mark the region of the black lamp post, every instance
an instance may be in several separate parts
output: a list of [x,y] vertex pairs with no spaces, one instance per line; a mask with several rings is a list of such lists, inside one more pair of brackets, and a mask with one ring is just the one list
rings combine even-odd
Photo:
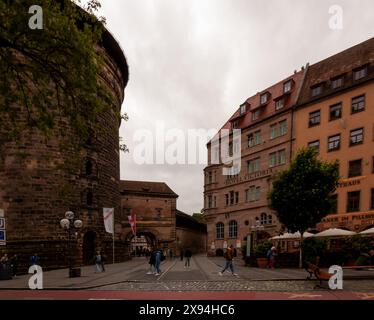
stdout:
[[65,218],[61,219],[60,223],[61,227],[67,231],[68,235],[68,258],[69,276],[70,278],[75,277],[79,277],[80,275],[80,269],[77,269],[73,268],[72,263],[72,253],[71,238],[73,231],[77,232],[83,225],[82,221],[78,219],[74,221],[74,213],[71,211],[67,211],[65,214]]

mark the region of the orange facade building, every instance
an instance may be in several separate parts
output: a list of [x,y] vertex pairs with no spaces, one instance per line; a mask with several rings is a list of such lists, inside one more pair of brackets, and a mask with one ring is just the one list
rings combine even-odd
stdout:
[[208,144],[208,165],[204,170],[205,179],[204,188],[204,213],[208,227],[208,253],[213,254],[231,244],[235,245],[238,249],[245,244],[248,236],[258,234],[259,230],[264,238],[279,234],[283,230],[274,213],[269,209],[267,196],[271,185],[271,178],[276,171],[286,169],[299,148],[308,146],[318,148],[320,156],[327,160],[339,159],[341,180],[336,194],[337,202],[336,210],[325,218],[315,229],[322,230],[332,227],[345,228],[354,231],[360,231],[374,226],[374,72],[374,38],[356,46],[295,73],[290,77],[247,99],[221,129],[230,129],[228,153],[232,153],[238,147],[233,136],[233,129],[241,129],[241,170],[233,169],[230,176],[223,175],[222,150],[222,140],[212,139]]
[[336,227],[358,232],[374,226],[374,63],[374,38],[324,60],[309,67],[302,89],[295,114],[294,132],[295,136],[295,150],[308,146],[318,148],[319,154],[323,159],[332,160],[338,159],[341,181],[336,193],[336,209],[317,225],[317,229],[322,230],[332,227]]
[[274,213],[269,209],[267,196],[271,185],[271,177],[276,171],[287,168],[292,154],[292,125],[294,114],[294,109],[305,73],[304,69],[284,80],[249,98],[241,105],[220,131],[227,129],[230,133],[228,153],[233,153],[240,143],[233,137],[233,129],[241,129],[241,142],[240,169],[233,170],[230,175],[224,175],[222,170],[225,166],[222,162],[221,152],[225,152],[223,143],[217,143],[213,140],[208,143],[208,166],[204,169],[205,178],[204,195],[205,199],[204,214],[208,228],[208,254],[214,254],[232,244],[239,249],[245,244],[254,227],[259,231],[258,236],[267,237],[278,234],[282,228]]

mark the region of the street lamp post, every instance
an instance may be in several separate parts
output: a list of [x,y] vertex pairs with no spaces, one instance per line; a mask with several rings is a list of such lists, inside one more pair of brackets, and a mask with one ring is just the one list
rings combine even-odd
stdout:
[[74,230],[77,232],[83,225],[82,221],[78,219],[74,220],[74,213],[71,211],[67,211],[65,214],[65,218],[61,219],[60,223],[61,227],[67,231],[68,235],[68,258],[69,276],[70,278],[78,276],[80,276],[81,275],[76,273],[72,270],[74,269],[72,265],[72,252],[71,239],[71,235]]

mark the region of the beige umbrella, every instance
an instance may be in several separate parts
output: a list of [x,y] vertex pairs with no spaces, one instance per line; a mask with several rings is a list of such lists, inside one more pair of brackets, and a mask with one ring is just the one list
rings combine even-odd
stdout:
[[[276,236],[270,239],[277,240],[296,239],[300,239],[301,234],[299,233],[301,232],[297,232],[295,233],[284,233],[284,234],[280,236]],[[303,238],[307,238],[312,236],[314,235],[308,232],[304,232],[303,237]]]
[[348,231],[343,229],[334,228],[330,228],[314,235],[312,236],[317,237],[338,237],[351,236],[356,234],[356,233],[352,231]]
[[372,228],[371,228],[367,230],[360,232],[360,234],[365,234],[363,235],[370,234],[374,234],[374,227]]

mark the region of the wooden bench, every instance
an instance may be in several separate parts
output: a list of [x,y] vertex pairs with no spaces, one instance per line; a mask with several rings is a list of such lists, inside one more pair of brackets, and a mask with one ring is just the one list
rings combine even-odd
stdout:
[[367,265],[365,266],[345,266],[341,268],[344,269],[350,269],[361,270],[370,269],[374,269],[374,265]]
[[319,287],[320,286],[322,286],[322,281],[329,281],[332,275],[327,272],[323,271],[322,272],[318,266],[308,262],[306,264],[306,270],[309,274],[310,275],[306,278],[309,280],[312,279],[313,274],[320,283]]

